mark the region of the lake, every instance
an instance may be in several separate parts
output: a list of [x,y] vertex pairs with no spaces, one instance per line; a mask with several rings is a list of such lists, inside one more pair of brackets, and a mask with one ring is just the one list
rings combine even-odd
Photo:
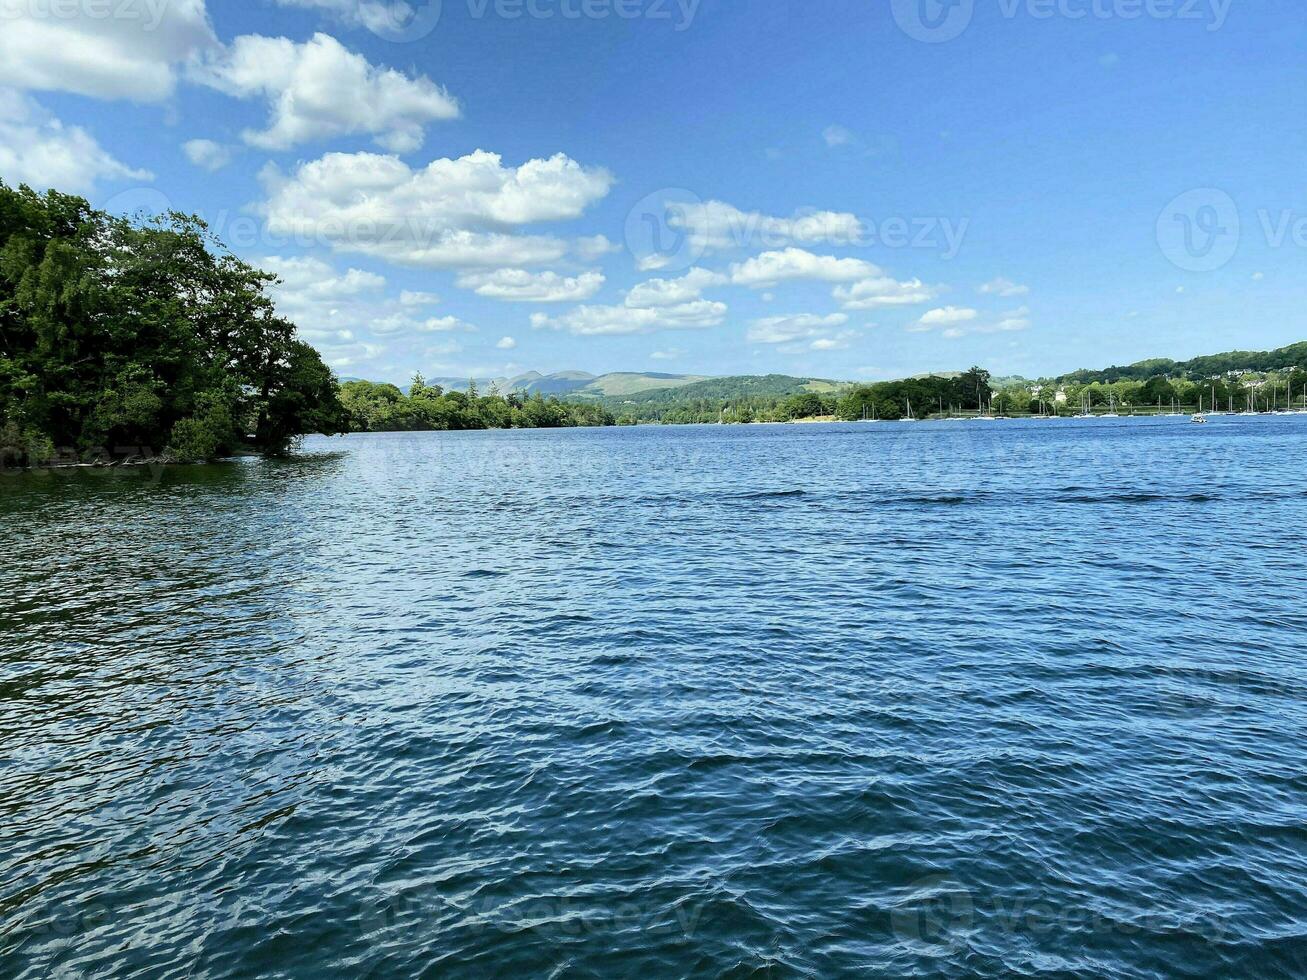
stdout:
[[1199,427],[1186,418],[391,434],[308,440],[297,458],[169,469],[0,475],[0,975],[156,977],[763,977],[866,975],[1074,977],[1301,976],[1307,969],[1307,417],[1217,418]]

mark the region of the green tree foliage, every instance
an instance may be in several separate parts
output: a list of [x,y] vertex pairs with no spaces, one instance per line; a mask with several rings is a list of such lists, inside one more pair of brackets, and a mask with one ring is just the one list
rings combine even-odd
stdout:
[[1184,362],[1162,359],[1146,360],[1131,365],[1114,367],[1099,371],[1081,370],[1058,379],[1068,384],[1088,385],[1094,383],[1105,384],[1125,380],[1145,381],[1157,377],[1195,381],[1209,380],[1227,376],[1276,372],[1307,371],[1307,341],[1268,352],[1237,351],[1203,356]]
[[45,195],[0,183],[0,430],[6,451],[37,463],[57,451],[85,459],[171,452],[181,459],[207,459],[244,449],[280,454],[304,432],[342,432],[344,420],[335,380],[315,350],[297,339],[295,325],[278,316],[266,289],[276,280],[227,253],[198,218],[172,213],[140,222],[93,210],[85,200],[51,191]]
[[912,417],[921,418],[956,410],[975,411],[990,398],[989,373],[978,369],[974,370],[958,377],[928,376],[898,381],[856,386],[839,401],[836,414],[839,418],[852,421],[867,418],[895,420],[907,417],[910,409]]
[[420,375],[414,379],[407,395],[394,385],[362,381],[348,382],[342,386],[341,397],[350,430],[358,432],[466,430],[521,428],[551,428],[616,425],[616,418],[606,409],[596,402],[564,402],[537,394],[528,398],[516,393],[504,396],[498,394],[476,395],[474,386],[470,392],[452,391],[447,393],[437,386],[427,386]]

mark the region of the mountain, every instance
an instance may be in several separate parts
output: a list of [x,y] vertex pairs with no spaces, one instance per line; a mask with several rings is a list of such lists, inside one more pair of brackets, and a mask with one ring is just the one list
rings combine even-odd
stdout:
[[[546,375],[534,371],[511,377],[475,379],[478,390],[485,394],[493,384],[503,393],[514,392],[571,398],[602,398],[618,396],[649,390],[675,388],[705,380],[706,376],[647,373],[615,372],[598,376],[580,371],[562,371]],[[468,378],[426,378],[428,384],[437,385],[447,390],[467,391]]]

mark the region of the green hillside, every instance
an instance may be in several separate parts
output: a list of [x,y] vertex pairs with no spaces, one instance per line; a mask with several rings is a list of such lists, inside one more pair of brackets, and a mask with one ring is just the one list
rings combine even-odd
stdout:
[[1080,370],[1056,379],[1074,384],[1106,383],[1122,380],[1135,380],[1144,381],[1157,377],[1195,381],[1215,378],[1232,373],[1260,373],[1284,371],[1293,368],[1307,371],[1307,341],[1270,351],[1237,351],[1197,357],[1183,362],[1166,359],[1151,359],[1124,366],[1116,366],[1101,370]]
[[818,379],[793,377],[781,375],[735,376],[705,379],[675,387],[667,387],[638,391],[620,399],[620,404],[631,405],[666,404],[706,400],[723,400],[765,398],[781,398],[806,392],[833,393],[848,388],[848,384]]
[[674,389],[682,389],[697,382],[707,380],[706,376],[693,376],[687,375],[623,373],[618,372],[602,375],[574,392],[577,396],[607,398],[632,395],[648,391]]

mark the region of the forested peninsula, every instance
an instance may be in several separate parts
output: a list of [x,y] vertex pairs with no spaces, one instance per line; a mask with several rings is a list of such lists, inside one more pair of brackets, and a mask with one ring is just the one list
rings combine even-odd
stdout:
[[349,427],[335,378],[313,347],[299,339],[294,324],[278,315],[267,291],[276,279],[229,254],[199,219],[174,212],[141,222],[94,210],[85,199],[52,191],[44,194],[0,184],[0,449],[6,466],[160,458],[197,462],[238,453],[283,454],[302,433],[342,433]]

